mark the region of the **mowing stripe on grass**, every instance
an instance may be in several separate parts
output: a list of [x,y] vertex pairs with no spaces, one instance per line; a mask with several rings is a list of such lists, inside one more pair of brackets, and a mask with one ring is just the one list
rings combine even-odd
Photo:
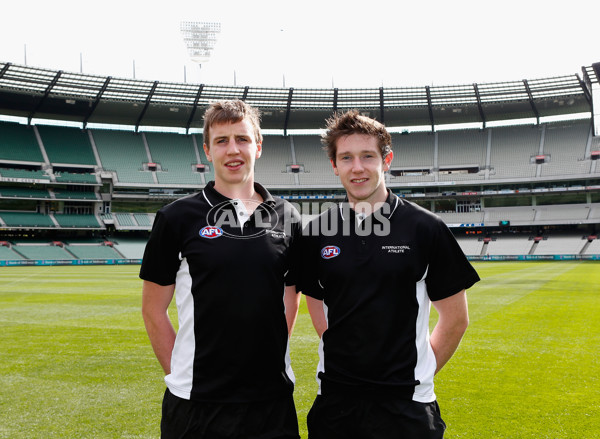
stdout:
[[[158,438],[161,400],[164,389],[163,375],[147,338],[140,313],[141,289],[137,266],[84,266],[80,267],[0,267],[0,438]],[[600,408],[597,394],[600,387],[600,357],[597,353],[600,339],[600,264],[591,262],[479,262],[474,264],[483,279],[469,291],[471,324],[456,355],[436,377],[436,388],[443,416],[448,424],[447,439],[522,439],[585,439],[597,437]],[[302,438],[306,439],[306,416],[315,396],[318,340],[303,300],[290,346],[296,381],[295,396]],[[177,319],[173,308],[171,318]]]

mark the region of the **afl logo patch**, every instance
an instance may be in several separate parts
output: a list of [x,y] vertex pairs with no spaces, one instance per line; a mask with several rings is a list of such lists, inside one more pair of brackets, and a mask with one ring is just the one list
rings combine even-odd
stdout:
[[335,257],[339,255],[340,251],[339,247],[335,246],[326,246],[321,250],[321,254],[322,258],[326,259],[330,259]]
[[200,230],[199,235],[204,238],[212,239],[217,238],[223,235],[223,231],[221,228],[213,226],[206,226]]

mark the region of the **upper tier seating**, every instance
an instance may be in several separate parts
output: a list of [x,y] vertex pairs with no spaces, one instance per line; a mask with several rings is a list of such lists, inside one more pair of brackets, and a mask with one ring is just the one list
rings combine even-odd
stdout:
[[498,127],[492,129],[491,140],[491,162],[492,170],[490,179],[525,177],[531,178],[536,176],[537,168],[535,162],[535,156],[539,154],[541,137],[541,127],[535,126],[514,126],[512,127]]
[[334,174],[330,162],[322,148],[320,137],[316,135],[294,135],[293,140],[296,159],[296,163],[304,166],[304,173],[298,173],[299,179],[301,185],[327,184],[339,184],[339,178]]
[[591,161],[585,159],[585,152],[590,129],[590,125],[588,122],[576,121],[571,123],[565,123],[565,122],[547,125],[545,130],[544,149],[543,153],[549,157],[549,161],[543,164],[541,170],[541,176],[575,174],[584,174],[590,172]]
[[93,136],[103,168],[107,170],[116,172],[118,181],[124,183],[131,183],[154,184],[152,172],[143,170],[144,163],[150,162],[149,158],[147,154],[141,134],[137,134],[132,132],[103,130],[96,129],[91,132]]
[[97,165],[89,139],[88,134],[80,129],[70,127],[39,125],[37,127],[45,149],[51,163],[93,165]]
[[[435,135],[430,133],[412,133],[408,135],[403,135],[396,133],[392,133],[392,146],[394,153],[394,157],[391,165],[391,169],[413,170],[422,170],[428,172],[434,169],[435,165],[434,161]],[[427,173],[420,175],[416,175],[390,176],[390,182],[394,183],[399,182],[433,182],[436,176]]]
[[[391,168],[394,172],[402,170],[404,175],[399,176],[387,175],[387,181],[391,184],[445,183],[471,181],[517,180],[600,173],[600,164],[590,159],[590,152],[600,150],[600,139],[591,137],[591,124],[589,120],[531,125],[508,126],[469,130],[442,130],[435,133],[417,132],[406,134],[392,133],[394,156]],[[30,127],[13,123],[0,123],[0,176],[9,178],[36,179],[51,181],[100,184],[92,168],[87,175],[84,171],[66,172],[58,168],[52,177],[44,165],[44,158],[34,131],[39,132],[50,166],[55,164],[94,167],[101,165],[104,170],[116,172],[117,185],[183,185],[197,187],[214,178],[212,164],[207,161],[202,146],[202,134],[188,135],[152,132],[140,133],[102,129],[92,129],[85,132],[77,128],[42,126]],[[317,185],[341,187],[339,180],[334,174],[318,135],[295,134],[288,136],[269,134],[264,136],[262,157],[256,161],[256,179],[269,187],[309,187]],[[10,161],[41,163],[45,170],[28,171],[10,168]],[[296,174],[289,172],[288,165],[299,165],[303,168]],[[195,171],[196,164],[207,165],[205,174]],[[156,171],[148,170],[147,163],[155,163],[159,165]],[[100,163],[96,162],[92,144],[96,145]],[[536,156],[545,156],[545,163],[536,163]],[[469,174],[457,169],[470,169]],[[90,134],[95,143],[90,143]]]
[[195,165],[200,163],[200,152],[196,151],[192,136],[187,136],[175,134],[150,132],[145,134],[151,157],[153,162],[161,165],[162,170],[156,173],[159,184],[183,184],[202,185],[202,180],[200,173],[195,171]]
[[295,185],[295,181],[294,174],[286,173],[286,166],[293,163],[291,152],[290,137],[286,137],[273,135],[265,135],[263,140],[262,153],[260,158],[255,161],[255,173],[257,181],[266,186],[275,185]]
[[43,163],[44,159],[38,144],[33,127],[14,123],[0,122],[0,160],[25,161]]
[[[480,170],[484,170],[486,165],[486,155],[488,139],[488,135],[486,131],[480,130],[462,130],[461,132],[457,131],[440,131],[438,134],[438,158],[440,170],[444,170],[442,166],[449,168],[452,167],[471,166],[476,165]],[[440,181],[449,180],[468,180],[481,179],[482,177],[478,171],[471,173],[450,173],[448,174],[440,173]]]

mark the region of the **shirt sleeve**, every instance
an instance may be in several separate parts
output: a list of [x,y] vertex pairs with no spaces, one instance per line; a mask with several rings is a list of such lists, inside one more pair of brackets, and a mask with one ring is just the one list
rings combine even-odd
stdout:
[[141,279],[153,282],[163,286],[175,284],[176,275],[180,265],[180,247],[179,242],[178,229],[169,223],[165,214],[160,210],[155,218],[149,240],[146,245],[139,276]]
[[292,218],[292,223],[290,224],[291,236],[289,251],[288,268],[285,278],[286,286],[298,285],[299,269],[300,252],[302,229],[300,216],[298,214],[297,218]]
[[298,289],[304,294],[319,300],[323,300],[323,289],[319,281],[319,267],[320,254],[318,237],[312,234],[311,222],[302,231],[300,247]]
[[452,233],[443,221],[437,218],[432,235],[432,242],[426,279],[427,288],[430,299],[434,301],[443,299],[458,293],[464,289],[467,289],[480,280],[479,276],[466,257]]

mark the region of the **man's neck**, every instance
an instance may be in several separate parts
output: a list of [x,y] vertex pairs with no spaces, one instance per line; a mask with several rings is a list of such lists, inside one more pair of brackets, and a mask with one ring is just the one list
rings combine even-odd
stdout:
[[228,198],[241,200],[245,205],[248,212],[251,213],[263,200],[261,196],[256,191],[254,187],[254,181],[244,182],[243,184],[231,185],[226,184],[215,179],[215,184],[214,189],[222,195]]
[[348,200],[350,207],[354,210],[356,214],[360,214],[364,216],[368,216],[381,208],[383,204],[387,201],[388,195],[387,189],[386,189],[371,199],[365,200],[354,200],[350,198]]

